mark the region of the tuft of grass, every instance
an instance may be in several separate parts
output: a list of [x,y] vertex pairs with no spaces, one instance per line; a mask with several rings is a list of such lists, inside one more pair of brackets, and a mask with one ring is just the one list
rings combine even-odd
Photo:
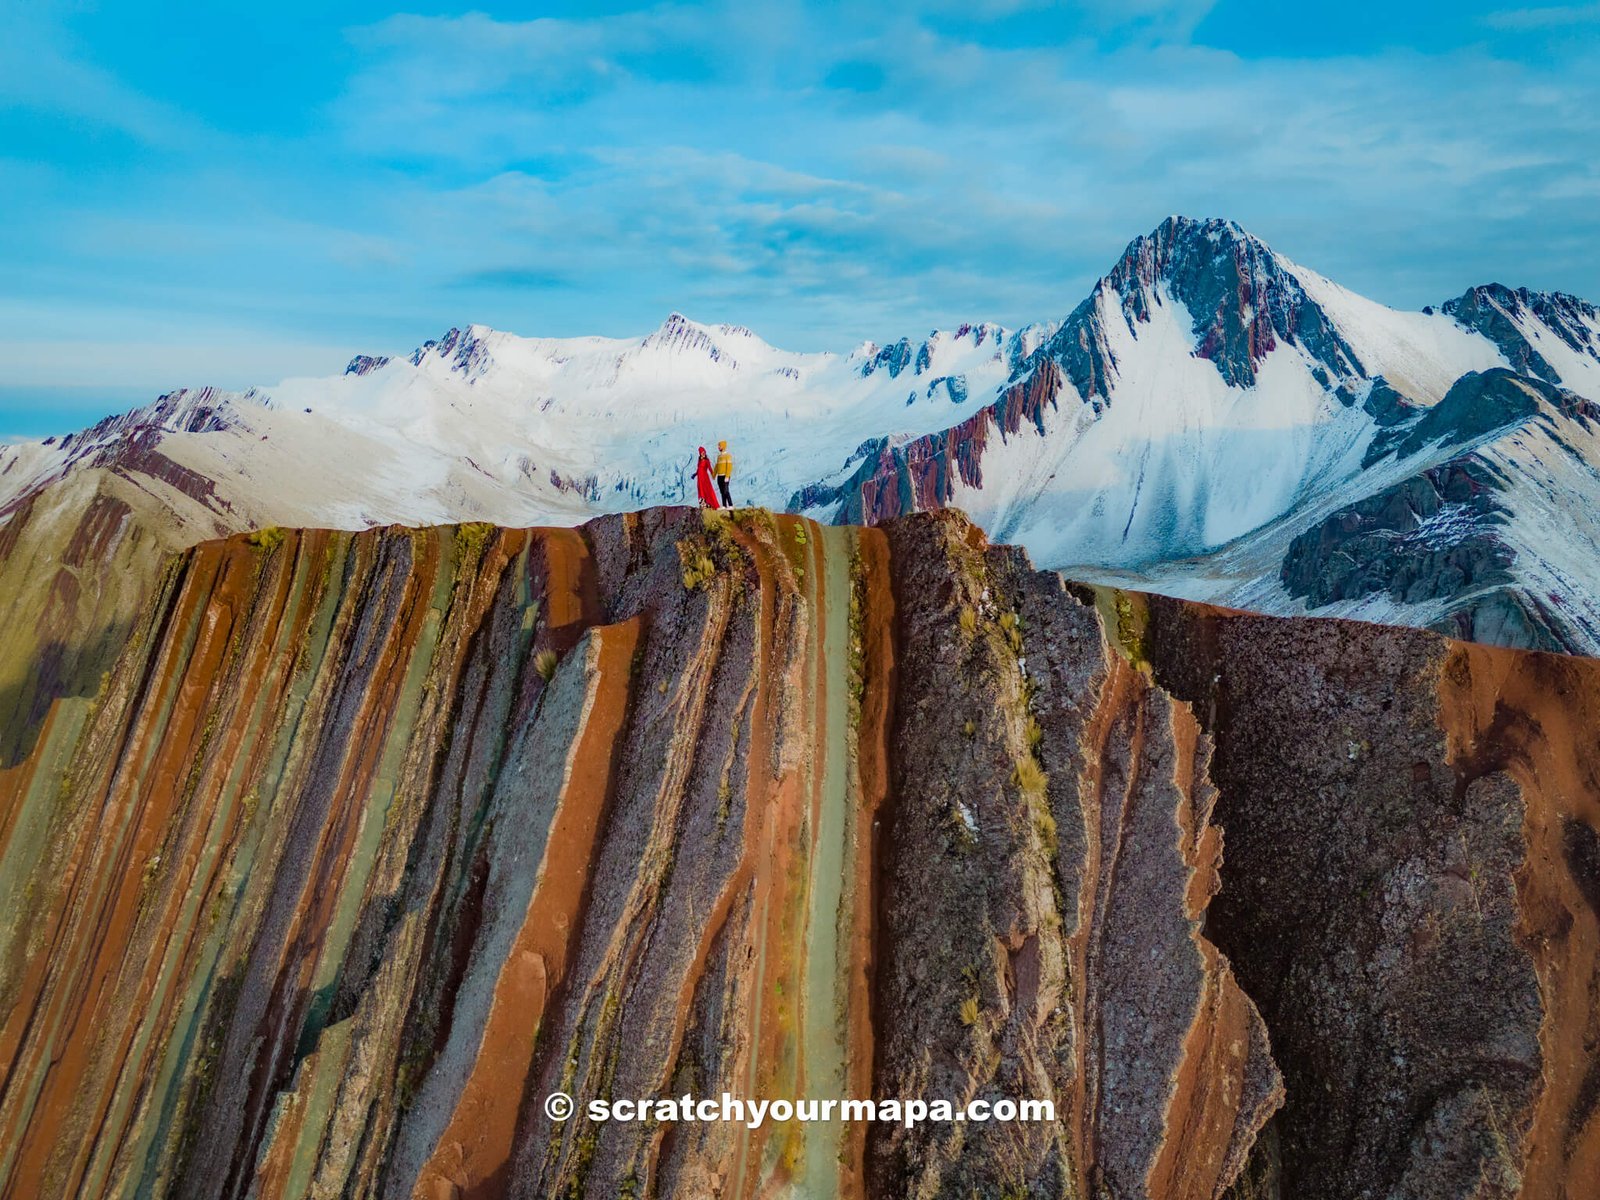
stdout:
[[465,559],[483,550],[495,531],[495,525],[484,522],[466,522],[457,526],[455,535],[461,558]]
[[959,625],[963,633],[970,637],[976,633],[977,623],[977,615],[975,609],[970,605],[963,605],[959,614]]
[[1023,647],[1021,630],[1022,624],[1020,619],[1015,612],[1007,612],[1001,614],[998,623],[1014,655],[1020,655]]
[[700,590],[707,586],[716,573],[715,565],[710,557],[701,555],[686,565],[682,574],[682,583],[686,590]]
[[251,545],[266,551],[270,551],[282,545],[286,539],[286,533],[281,527],[273,526],[251,532],[248,536],[248,541]]
[[980,1015],[979,1002],[975,996],[969,996],[962,1002],[959,1012],[959,1016],[963,1026],[972,1027],[978,1022]]
[[1024,795],[1043,797],[1048,789],[1048,775],[1033,757],[1027,757],[1018,761],[1013,773],[1013,781]]
[[550,682],[556,670],[559,660],[558,656],[554,650],[546,649],[541,651],[535,656],[534,665],[537,672],[546,683]]
[[741,567],[748,556],[735,531],[742,522],[726,511],[700,510],[701,531],[679,539],[676,544],[681,570],[681,579],[686,591],[707,589],[719,573],[727,572],[731,580],[733,599],[737,602],[743,597],[744,573]]
[[1047,856],[1052,860],[1056,858],[1058,849],[1057,827],[1052,814],[1043,799],[1039,798],[1033,802],[1031,814],[1035,830],[1040,839]]
[[[696,536],[679,540],[676,545],[682,571],[681,580],[686,590],[701,590],[708,586],[717,573],[717,565],[711,543],[704,537]],[[715,515],[704,509],[702,520],[716,521]]]

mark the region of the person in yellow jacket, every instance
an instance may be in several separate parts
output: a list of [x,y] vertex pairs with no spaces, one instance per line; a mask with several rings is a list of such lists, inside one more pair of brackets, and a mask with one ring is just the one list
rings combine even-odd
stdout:
[[730,490],[731,479],[733,468],[733,459],[728,450],[728,443],[724,440],[718,443],[718,454],[714,468],[714,472],[721,496],[722,506],[725,508],[733,506]]

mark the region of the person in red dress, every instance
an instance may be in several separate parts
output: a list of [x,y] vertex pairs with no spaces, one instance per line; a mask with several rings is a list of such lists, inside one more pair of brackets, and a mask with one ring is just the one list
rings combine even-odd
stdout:
[[720,508],[712,477],[712,465],[704,446],[699,448],[696,476],[698,495],[701,505],[713,509]]

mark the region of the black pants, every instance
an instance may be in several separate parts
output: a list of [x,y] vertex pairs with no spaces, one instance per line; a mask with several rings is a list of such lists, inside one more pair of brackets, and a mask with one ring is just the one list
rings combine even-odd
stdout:
[[732,507],[733,503],[730,492],[730,478],[725,476],[717,476],[717,482],[720,492],[723,507]]

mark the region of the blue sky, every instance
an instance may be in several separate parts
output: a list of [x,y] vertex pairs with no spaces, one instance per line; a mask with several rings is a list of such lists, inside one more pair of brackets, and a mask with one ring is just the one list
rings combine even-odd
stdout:
[[354,352],[399,352],[472,320],[527,334],[642,334],[675,308],[706,321],[739,321],[788,348],[841,348],[977,318],[1014,324],[1065,314],[1131,239],[1171,212],[1232,217],[1296,259],[1390,304],[1417,307],[1489,280],[1600,295],[1600,3],[1519,8],[1476,0],[1288,5],[1266,0],[937,0],[933,3],[600,3],[395,10],[390,4],[0,0],[0,436],[59,431],[185,383],[235,387],[339,369]]

